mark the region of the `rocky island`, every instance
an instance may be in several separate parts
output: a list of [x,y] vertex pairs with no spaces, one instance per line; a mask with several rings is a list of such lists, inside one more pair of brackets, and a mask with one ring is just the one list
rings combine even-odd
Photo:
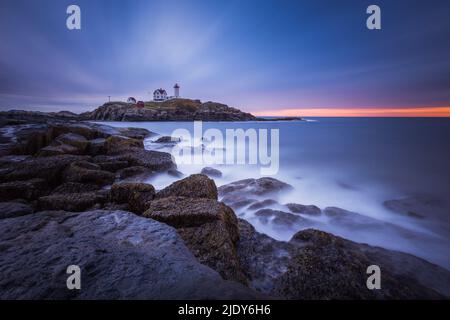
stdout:
[[[266,208],[273,202],[270,195],[291,189],[288,184],[273,178],[246,179],[218,187],[208,175],[211,170],[185,177],[159,191],[144,181],[152,174],[177,170],[169,153],[145,150],[143,140],[155,134],[145,129],[119,128],[79,121],[79,117],[100,120],[134,120],[163,117],[160,112],[150,109],[130,114],[126,105],[108,104],[91,113],[80,116],[67,113],[50,114],[18,112],[0,113],[0,299],[339,299],[440,299],[449,297],[450,271],[409,254],[353,242],[310,227],[298,232],[288,242],[278,241],[256,231],[250,223],[236,215],[234,210],[246,203],[262,220],[270,218],[277,223],[304,223],[307,215],[327,215],[339,222],[351,213],[337,208],[320,209],[316,207],[295,203],[286,204],[281,211]],[[66,267],[79,264],[83,273],[83,290],[68,290],[66,286]],[[375,264],[383,269],[382,290],[368,290],[366,286],[366,267]],[[180,112],[176,107],[173,112],[183,119],[194,114],[199,117],[210,107],[196,102],[191,111]],[[251,115],[225,109],[230,119],[238,115],[251,120]],[[259,202],[251,199],[262,194],[268,198]]]
[[216,102],[205,102],[203,103],[199,100],[177,98],[159,102],[151,101],[140,104],[123,102],[108,102],[92,111],[76,114],[69,111],[51,112],[47,113],[43,112],[14,110],[0,113],[3,119],[7,118],[11,121],[15,120],[16,122],[37,121],[45,122],[49,119],[55,120],[102,121],[210,121],[280,121],[303,120],[299,117],[270,118],[256,117],[249,113],[244,112],[238,109]]
[[143,106],[130,103],[120,102],[113,102],[107,103],[91,112],[84,113],[80,115],[80,119],[91,120],[122,121],[191,121],[195,120],[208,121],[244,121],[257,120],[254,116],[223,104],[212,102],[207,102],[203,103],[199,100],[195,100],[178,98],[179,99],[172,99],[160,102],[145,102]]

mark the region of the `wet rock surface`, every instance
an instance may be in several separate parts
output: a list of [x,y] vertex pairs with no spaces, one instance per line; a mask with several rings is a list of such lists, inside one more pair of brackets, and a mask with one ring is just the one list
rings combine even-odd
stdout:
[[321,210],[317,206],[311,205],[305,205],[294,203],[289,203],[285,205],[291,212],[296,213],[310,215],[319,215],[321,214]]
[[94,207],[101,207],[107,200],[107,193],[100,191],[93,191],[89,192],[72,193],[56,194],[52,194],[48,196],[40,197],[38,200],[38,210],[64,210],[76,212],[84,211],[90,209]]
[[[0,223],[0,246],[2,250],[0,257],[0,299],[233,299],[254,299],[262,296],[238,283],[224,280],[213,270],[199,263],[173,228],[165,224],[122,211],[95,211],[78,213],[58,212],[41,212],[26,216],[9,219],[2,219]],[[82,271],[82,290],[68,290],[66,286],[67,275],[66,270],[69,265],[79,265]]]
[[142,214],[148,207],[155,196],[155,190],[153,186],[149,184],[141,183],[118,183],[111,186],[110,197],[111,201],[115,203],[122,204],[127,204],[131,211],[137,214]]
[[[255,231],[253,227],[244,221],[240,221],[240,240],[238,246],[238,253],[243,267],[250,282],[250,286],[275,297],[290,299],[441,299],[449,295],[449,289],[447,285],[443,285],[441,281],[448,282],[450,275],[449,271],[421,259],[408,254],[398,252],[356,243],[321,231],[310,229],[298,232],[289,242],[277,241]],[[367,277],[366,269],[371,265],[379,265],[382,271],[383,284],[381,290],[368,290],[366,285]],[[421,269],[421,273],[418,277],[413,270]]]
[[239,233],[237,223],[237,219],[232,209],[214,199],[202,198],[172,197],[167,197],[152,201],[143,216],[154,219],[158,221],[166,223],[176,228],[188,247],[201,262],[209,266],[220,273],[226,279],[230,279],[245,283],[247,281],[240,266],[236,251],[236,244],[239,238]]
[[278,202],[272,199],[265,199],[267,200],[259,201],[258,201],[254,203],[247,208],[250,210],[257,210],[275,205],[278,205]]
[[201,174],[203,174],[213,178],[218,178],[222,177],[222,172],[220,170],[210,167],[206,167],[201,170]]
[[230,198],[237,195],[250,197],[251,196],[259,196],[279,193],[277,192],[292,190],[292,186],[277,179],[268,177],[256,179],[247,179],[241,180],[224,185],[218,188],[219,194],[221,196]]
[[108,171],[101,170],[100,166],[91,162],[83,161],[71,163],[64,173],[64,182],[73,182],[94,184],[103,185],[108,185],[114,182],[115,178],[114,174]]
[[16,201],[14,202],[0,202],[0,219],[11,218],[27,215],[33,213],[33,208],[25,202]]
[[400,199],[389,200],[384,202],[384,206],[389,209],[394,213],[417,219],[432,218],[436,215],[435,211],[436,212],[442,211],[442,201],[435,197],[424,195],[414,195],[416,196],[411,196]]
[[[443,298],[444,293],[435,281],[429,281],[426,276],[418,279],[410,277],[409,272],[413,266],[419,267],[430,276],[436,272],[436,266],[413,256],[370,246],[356,243],[316,230],[310,229],[298,232],[289,242],[297,247],[287,268],[286,272],[275,281],[275,292],[289,299],[416,299],[420,298],[429,299]],[[369,265],[378,265],[383,271],[383,288],[379,290],[368,290],[366,285],[367,275],[366,270]],[[448,271],[440,269],[445,279],[449,276]],[[400,266],[404,263],[410,265],[404,269]],[[402,263],[394,260],[399,259],[405,259]]]
[[205,198],[217,200],[218,195],[217,188],[213,180],[209,179],[207,176],[200,174],[196,174],[175,182],[157,193],[156,198],[160,199],[171,196],[178,196],[196,198]]
[[155,140],[154,143],[160,143],[175,144],[181,141],[180,138],[168,136],[162,136]]
[[255,211],[255,216],[259,217],[260,219],[263,223],[267,223],[270,221],[275,224],[280,224],[288,226],[290,226],[303,220],[301,217],[290,213],[278,210],[268,209],[261,209],[256,212]]

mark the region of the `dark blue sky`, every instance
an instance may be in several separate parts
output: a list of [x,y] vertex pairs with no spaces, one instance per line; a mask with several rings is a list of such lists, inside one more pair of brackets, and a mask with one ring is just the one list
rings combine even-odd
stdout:
[[[110,94],[115,101],[131,96],[148,101],[154,88],[165,87],[171,94],[173,83],[180,82],[182,96],[223,102],[252,112],[292,108],[388,108],[450,106],[450,1],[376,0],[246,1],[213,0],[187,1],[41,0],[37,1],[1,0],[0,11],[0,109],[24,108],[38,110],[71,110],[77,112],[91,109],[103,103]],[[369,31],[366,27],[366,7],[371,4],[380,5],[382,12],[382,31]],[[66,7],[71,4],[80,5],[82,13],[82,31],[69,31],[66,27]]]

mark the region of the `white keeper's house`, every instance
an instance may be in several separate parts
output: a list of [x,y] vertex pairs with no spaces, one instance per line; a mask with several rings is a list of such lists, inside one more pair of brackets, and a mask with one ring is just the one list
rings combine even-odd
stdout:
[[174,89],[174,95],[172,96],[168,96],[166,90],[162,88],[156,89],[153,93],[153,100],[156,101],[165,101],[170,99],[179,98],[180,96],[179,91],[180,87],[177,82],[173,87]]

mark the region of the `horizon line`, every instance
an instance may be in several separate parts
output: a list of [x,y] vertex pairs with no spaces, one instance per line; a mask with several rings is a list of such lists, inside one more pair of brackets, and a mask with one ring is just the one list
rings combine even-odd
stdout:
[[444,107],[421,107],[399,108],[289,108],[277,110],[273,110],[252,112],[253,115],[262,117],[263,116],[297,117],[450,117],[450,106]]

